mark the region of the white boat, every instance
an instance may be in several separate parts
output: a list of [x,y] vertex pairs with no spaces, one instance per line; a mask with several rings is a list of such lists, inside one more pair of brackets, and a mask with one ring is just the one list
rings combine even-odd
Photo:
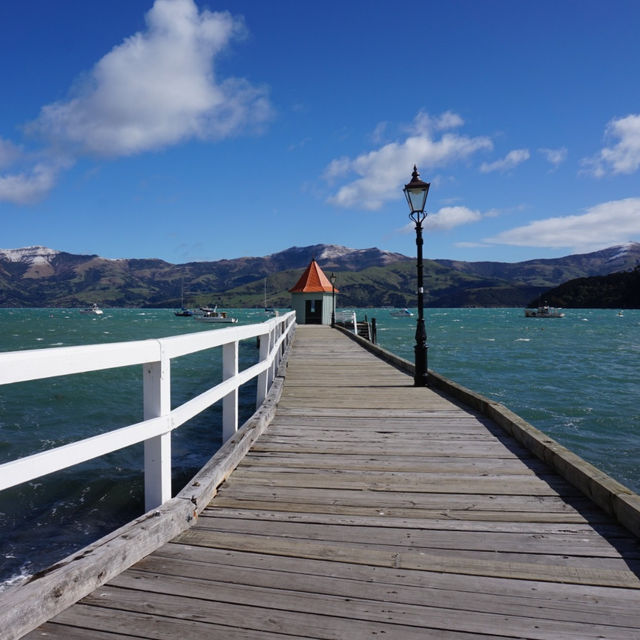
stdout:
[[200,308],[201,313],[194,316],[197,321],[211,323],[237,323],[238,319],[227,315],[227,312],[218,311],[217,306],[213,308],[203,307]]
[[103,310],[99,308],[97,304],[95,303],[94,302],[91,306],[80,310],[80,313],[97,315],[101,315],[103,314]]
[[536,309],[525,309],[525,317],[544,318],[561,318],[566,315],[557,308],[550,307],[546,305],[540,306]]
[[407,308],[404,308],[404,309],[392,311],[390,313],[391,316],[396,317],[412,317],[414,313],[410,312]]

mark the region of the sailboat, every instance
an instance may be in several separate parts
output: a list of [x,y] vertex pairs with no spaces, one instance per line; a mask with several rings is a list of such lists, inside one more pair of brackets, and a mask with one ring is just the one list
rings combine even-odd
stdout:
[[269,315],[277,315],[277,311],[272,307],[267,306],[267,280],[265,277],[264,284],[264,311]]
[[185,317],[189,317],[194,315],[193,311],[184,307],[184,298],[183,291],[184,277],[182,277],[181,284],[181,306],[180,310],[174,312],[175,316]]

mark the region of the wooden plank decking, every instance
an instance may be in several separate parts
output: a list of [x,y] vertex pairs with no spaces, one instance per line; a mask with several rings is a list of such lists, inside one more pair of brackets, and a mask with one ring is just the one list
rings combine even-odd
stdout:
[[275,640],[289,638],[389,638],[400,639],[543,638],[547,639],[640,638],[640,549],[635,538],[488,420],[427,389],[415,389],[410,378],[371,355],[342,334],[327,327],[300,326],[297,333],[277,416],[192,528],[26,637],[30,638],[113,640],[117,638]]

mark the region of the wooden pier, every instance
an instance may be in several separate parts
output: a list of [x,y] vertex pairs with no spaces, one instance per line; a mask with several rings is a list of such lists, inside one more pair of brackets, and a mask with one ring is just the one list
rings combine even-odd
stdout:
[[[161,639],[284,640],[294,638],[357,640],[362,638],[463,640],[514,638],[551,639],[640,638],[640,549],[637,538],[490,419],[433,389],[414,388],[410,377],[386,363],[337,330],[322,326],[299,326],[275,418],[223,485],[192,527],[25,637],[72,640]],[[615,483],[575,458],[565,476],[587,477],[590,490],[631,523],[638,522],[632,495],[621,509]],[[549,456],[566,461],[557,445],[549,443]]]

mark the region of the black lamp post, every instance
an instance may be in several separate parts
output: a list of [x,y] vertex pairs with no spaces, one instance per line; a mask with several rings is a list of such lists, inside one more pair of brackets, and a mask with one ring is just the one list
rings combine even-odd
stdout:
[[414,164],[411,182],[405,185],[403,190],[410,208],[409,218],[415,223],[417,252],[418,306],[418,316],[415,336],[416,344],[414,348],[415,352],[415,363],[414,386],[420,387],[427,386],[427,338],[424,320],[423,258],[422,222],[426,219],[427,215],[424,210],[430,184],[419,179],[419,174]]
[[335,289],[336,275],[332,272],[329,279],[330,279],[332,286],[332,305],[331,326],[333,328],[335,328]]

